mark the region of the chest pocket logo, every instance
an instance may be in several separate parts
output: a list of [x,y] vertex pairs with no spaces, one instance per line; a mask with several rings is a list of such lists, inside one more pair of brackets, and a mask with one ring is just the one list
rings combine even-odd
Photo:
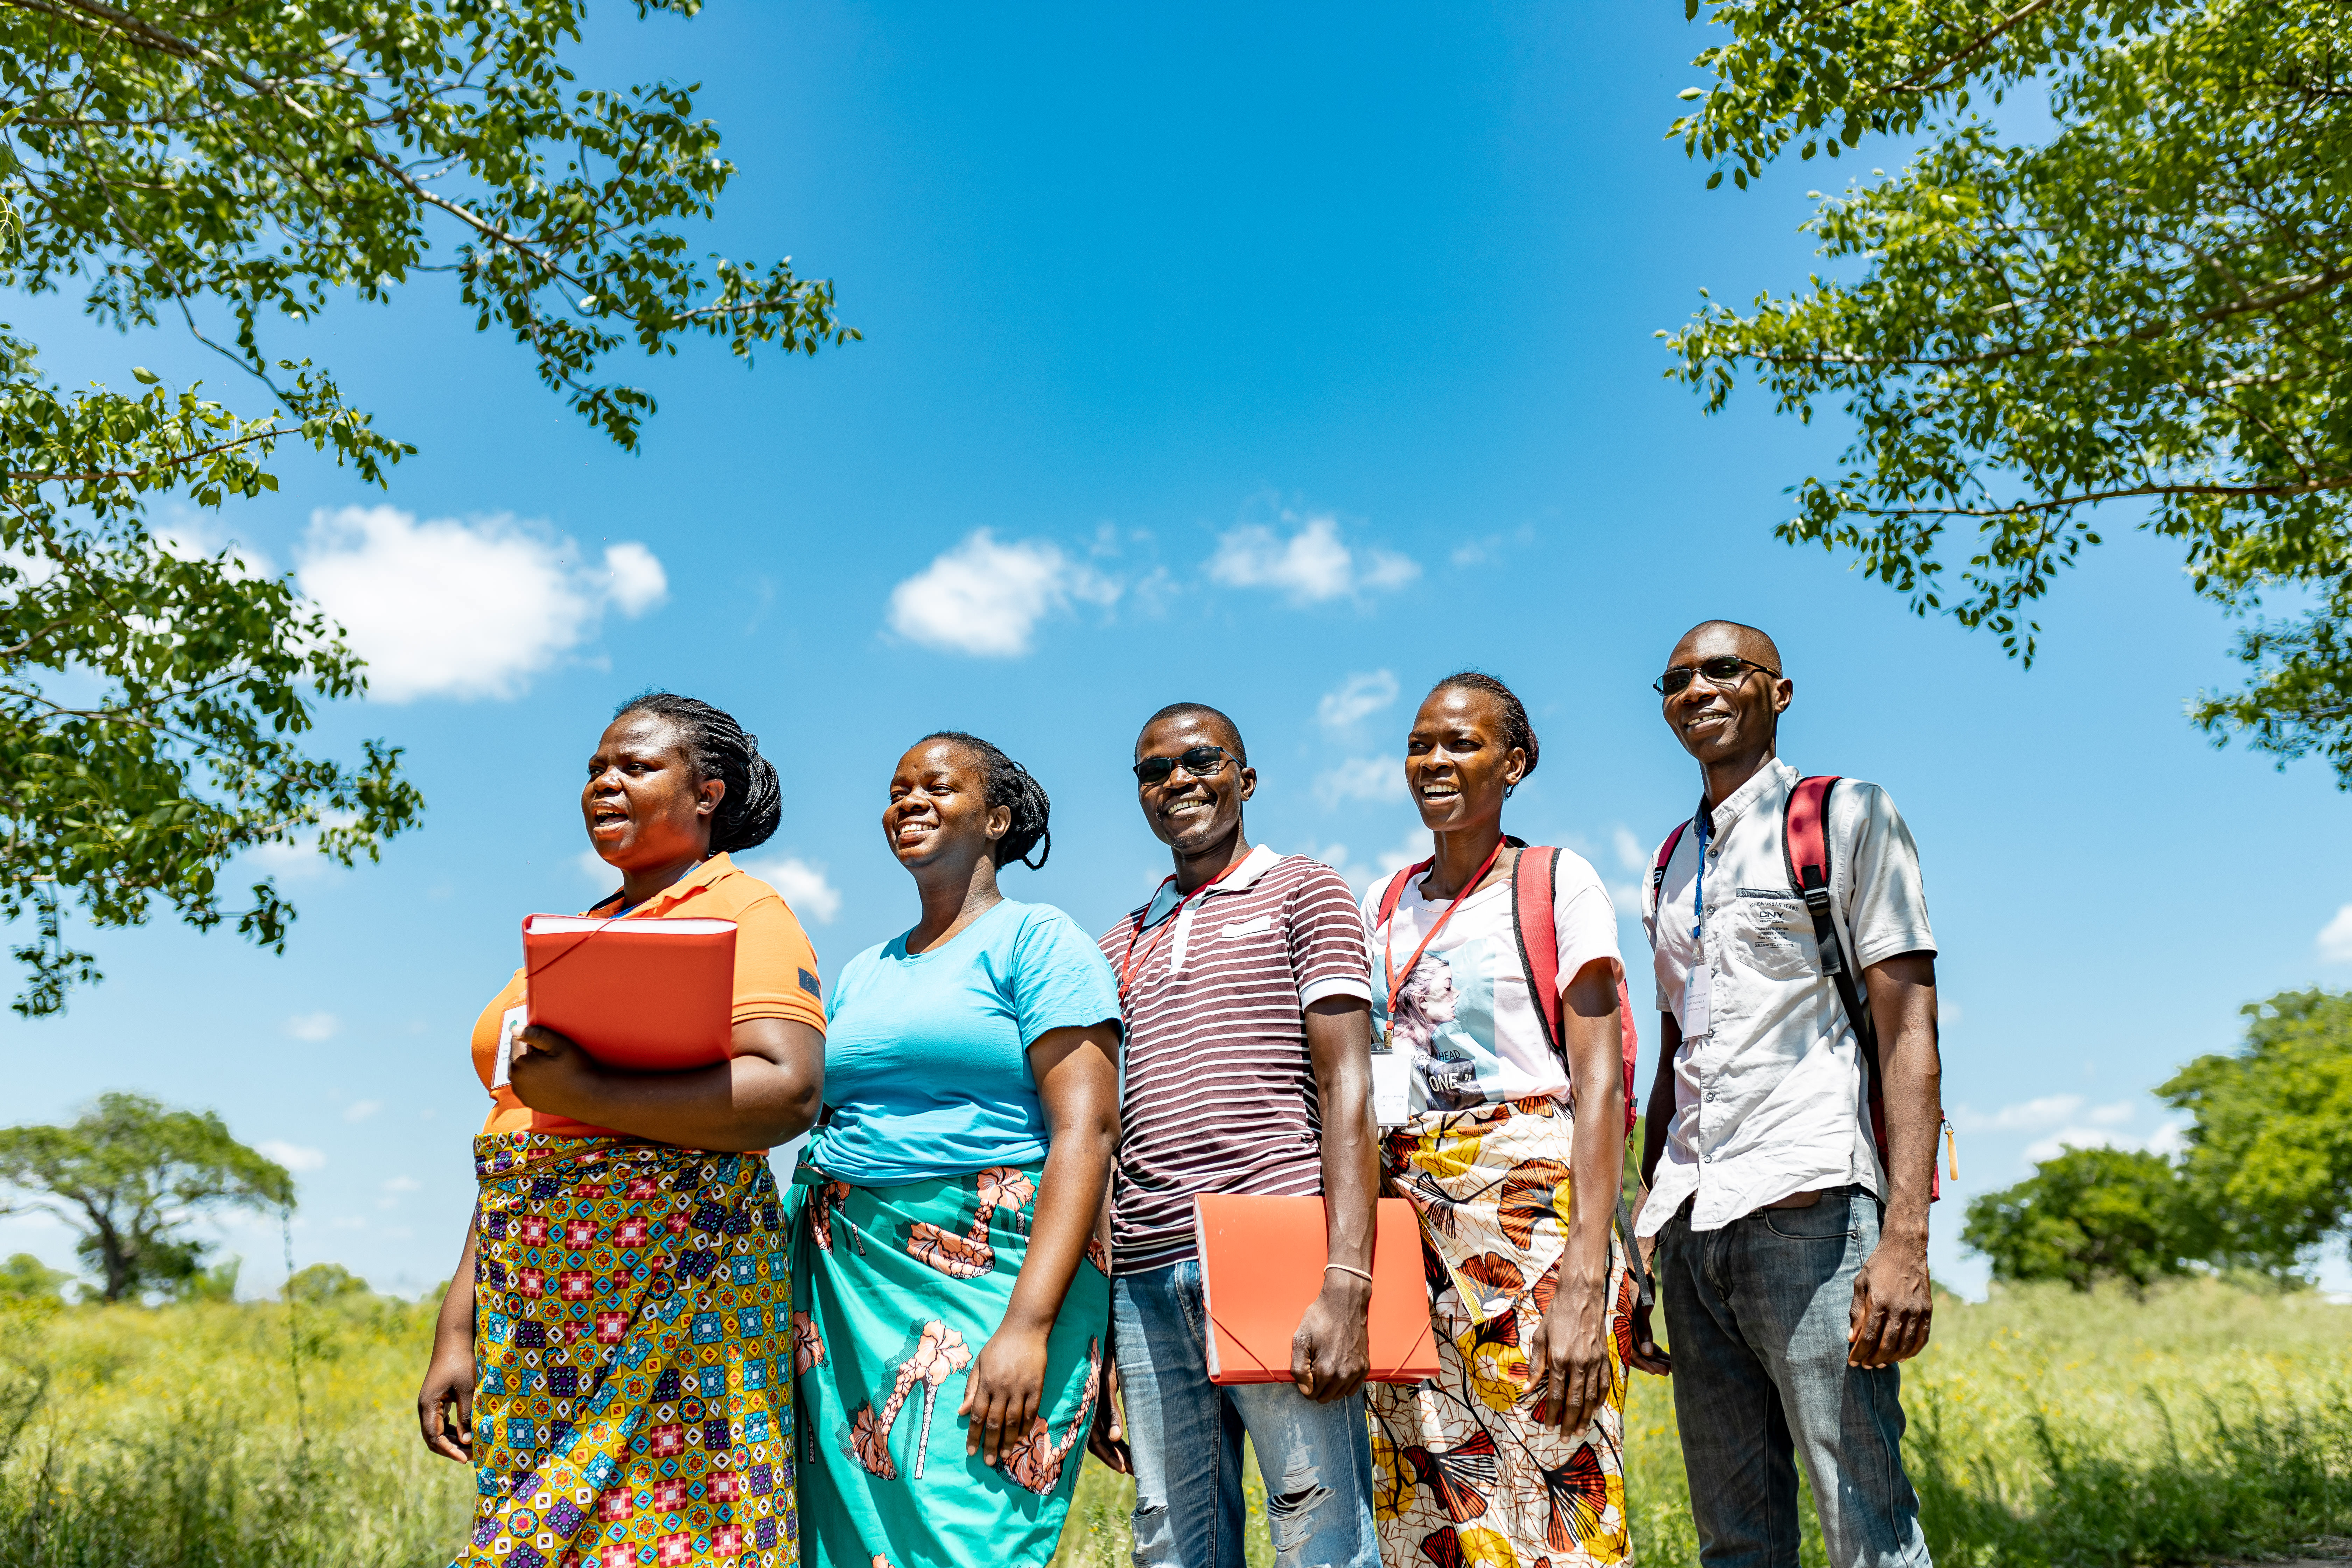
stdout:
[[1741,888],[1738,889],[1729,927],[1732,944],[1743,964],[1757,973],[1773,979],[1800,979],[1813,970],[1811,921],[1802,900],[1793,893]]
[[1271,914],[1262,914],[1247,921],[1228,923],[1223,927],[1220,934],[1223,939],[1233,940],[1262,934],[1272,929]]

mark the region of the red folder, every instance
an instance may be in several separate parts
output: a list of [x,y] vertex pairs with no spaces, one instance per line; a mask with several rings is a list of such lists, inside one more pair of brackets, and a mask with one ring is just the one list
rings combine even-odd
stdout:
[[[1207,1353],[1211,1382],[1229,1384],[1289,1382],[1293,1336],[1304,1313],[1322,1289],[1328,1255],[1325,1198],[1202,1194],[1193,1200],[1205,1310],[1212,1324]],[[1375,1251],[1368,1325],[1371,1382],[1413,1384],[1439,1373],[1415,1213],[1407,1199],[1385,1198],[1377,1201]]]
[[523,921],[529,1022],[567,1037],[605,1065],[640,1070],[670,1070],[703,1067],[730,1058],[737,923],[717,919],[603,919],[539,914]]

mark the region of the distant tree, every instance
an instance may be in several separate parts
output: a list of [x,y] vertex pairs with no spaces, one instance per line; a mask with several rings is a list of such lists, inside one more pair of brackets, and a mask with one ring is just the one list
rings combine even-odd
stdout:
[[292,1275],[279,1289],[282,1299],[306,1305],[327,1305],[341,1301],[372,1298],[374,1294],[366,1280],[337,1263],[319,1262],[309,1266]]
[[[856,335],[835,320],[831,284],[796,278],[791,266],[693,255],[681,227],[711,216],[734,171],[685,84],[586,90],[560,57],[581,36],[583,0],[8,0],[0,5],[0,289],[70,295],[100,327],[184,330],[266,404],[244,410],[124,361],[107,381],[71,388],[42,374],[33,341],[0,326],[0,924],[19,928],[20,1014],[50,1014],[99,972],[68,926],[74,913],[99,928],[140,925],[160,906],[204,931],[223,923],[279,952],[295,912],[267,877],[236,898],[218,884],[233,858],[261,845],[308,843],[346,866],[416,822],[423,805],[390,746],[372,741],[348,763],[304,750],[315,706],[363,689],[362,664],[288,579],[255,574],[235,552],[158,536],[145,520],[155,502],[204,512],[277,489],[272,453],[310,448],[375,485],[411,447],[378,430],[328,369],[285,354],[284,340],[337,300],[382,304],[426,272],[477,330],[511,334],[547,386],[621,447],[634,450],[655,400],[607,365],[615,351],[663,356],[700,337],[747,361],[757,347],[805,352]],[[635,12],[691,16],[700,0],[635,0]]]
[[170,1110],[151,1098],[120,1092],[105,1094],[72,1126],[21,1126],[0,1131],[0,1184],[21,1194],[0,1213],[39,1211],[59,1217],[82,1234],[77,1251],[101,1283],[100,1295],[108,1303],[133,1300],[151,1290],[178,1295],[201,1270],[211,1245],[186,1234],[190,1220],[223,1209],[290,1207],[295,1184],[287,1170],[234,1139],[216,1114]]
[[[2196,591],[2238,614],[2282,604],[2286,619],[2254,622],[2239,642],[2250,684],[2194,709],[2200,723],[2288,757],[2316,750],[2352,781],[2352,9],[2323,0],[1723,0],[1705,7],[1714,39],[1694,62],[1709,75],[1669,134],[1740,188],[1790,162],[1849,155],[1867,134],[1910,152],[1899,171],[1823,184],[1807,226],[1829,264],[1803,288],[1742,305],[1711,300],[1673,340],[1676,376],[1718,410],[1742,378],[1799,420],[1840,405],[1853,435],[1835,470],[1802,478],[1780,538],[1836,552],[1928,610],[1994,631],[2011,653],[2032,659],[2037,603],[2109,526],[2139,526],[2171,543]],[[1988,114],[2014,91],[2024,112]]]
[[2104,1279],[2121,1279],[2140,1289],[2160,1277],[2185,1273],[2206,1249],[2185,1202],[2180,1178],[2169,1161],[2156,1153],[2106,1148],[2069,1149],[2038,1164],[2033,1176],[2013,1186],[1970,1200],[1962,1243],[1990,1259],[1995,1279],[2019,1281],[2062,1279],[2081,1290]]
[[177,1300],[189,1302],[235,1302],[242,1264],[242,1258],[231,1256],[188,1275],[179,1282],[176,1291]]
[[2217,1255],[2227,1261],[2284,1277],[2352,1224],[2352,995],[2315,989],[2283,993],[2242,1009],[2249,1021],[2242,1051],[2197,1058],[2157,1090],[2160,1096],[2193,1115],[2181,1167],[2190,1201],[2218,1224]]
[[0,1264],[0,1300],[27,1300],[57,1297],[72,1278],[69,1274],[47,1268],[31,1254],[18,1253]]

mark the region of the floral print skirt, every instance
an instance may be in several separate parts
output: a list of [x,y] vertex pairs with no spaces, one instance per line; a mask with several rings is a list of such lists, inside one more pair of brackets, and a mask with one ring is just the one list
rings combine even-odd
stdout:
[[775,1184],[764,1155],[704,1152],[614,1138],[520,1132],[478,1136],[474,1151],[480,1201],[477,1253],[475,1452],[479,1504],[458,1568],[791,1568],[796,1555],[787,1323],[792,1288]]
[[1108,1317],[1108,1279],[1091,1261],[1077,1268],[1049,1337],[1041,1410],[1025,1436],[992,1468],[966,1452],[966,1420],[958,1416],[971,1362],[1000,1325],[1025,1253],[1042,1163],[872,1188],[832,1181],[804,1161],[792,1189],[797,1285],[792,1325],[803,1420],[800,1461],[804,1561],[812,1568],[1041,1568],[1055,1551],[1094,1415]]
[[1536,1424],[1526,1352],[1553,1298],[1574,1205],[1570,1172],[1573,1122],[1567,1109],[1546,1098],[1497,1102],[1460,1112],[1424,1112],[1384,1138],[1383,1168],[1391,1190],[1412,1201],[1419,1215],[1441,1373],[1423,1384],[1369,1386],[1377,1527],[1385,1568],[1565,1568],[1630,1561],[1622,1465],[1622,1412],[1633,1293],[1618,1237],[1611,1239],[1610,1395],[1580,1432]]

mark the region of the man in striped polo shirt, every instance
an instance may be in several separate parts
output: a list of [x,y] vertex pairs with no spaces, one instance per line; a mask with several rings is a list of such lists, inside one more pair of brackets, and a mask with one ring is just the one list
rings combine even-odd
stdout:
[[[1379,1167],[1370,1099],[1370,951],[1350,888],[1329,866],[1248,844],[1242,817],[1256,780],[1235,724],[1213,707],[1180,702],[1151,716],[1134,748],[1140,808],[1152,833],[1171,848],[1175,869],[1150,901],[1107,931],[1100,942],[1120,981],[1124,1046],[1121,1137],[1112,1198],[1113,1388],[1123,1388],[1126,1445],[1115,1425],[1097,1428],[1095,1452],[1138,1480],[1132,1538],[1138,1568],[1227,1568],[1243,1561],[1242,1435],[1246,1429],[1268,1487],[1267,1517],[1278,1563],[1378,1568],[1372,1475],[1360,1385],[1369,1368],[1366,1329]],[[1292,1341],[1292,1383],[1220,1386],[1209,1383],[1192,1198],[1199,1192],[1328,1195],[1330,1268]]]

